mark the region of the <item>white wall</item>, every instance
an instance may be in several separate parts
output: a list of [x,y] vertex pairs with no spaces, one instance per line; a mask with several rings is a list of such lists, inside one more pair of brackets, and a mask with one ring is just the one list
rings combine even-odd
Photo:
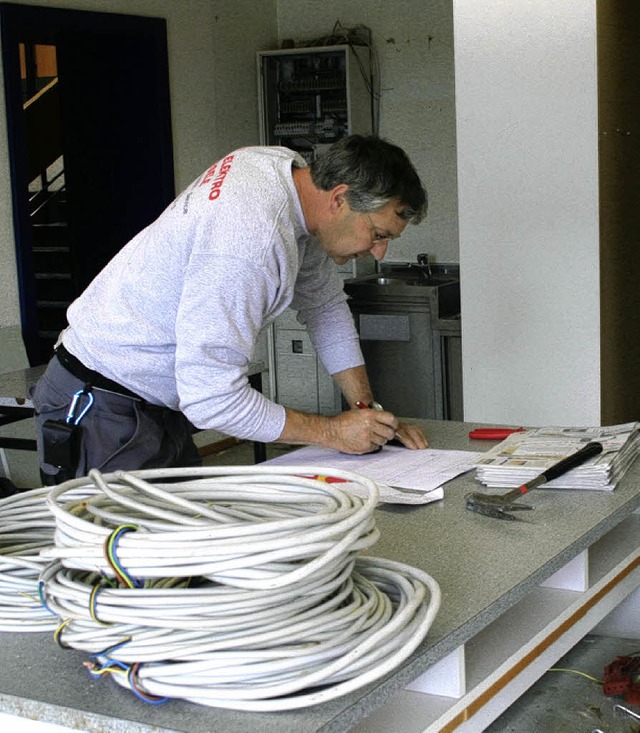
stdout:
[[386,260],[413,261],[418,253],[427,252],[438,262],[459,262],[456,171],[452,12],[451,0],[393,0],[278,0],[278,34],[280,39],[304,40],[330,34],[337,20],[346,28],[362,24],[371,29],[380,64],[381,79],[380,134],[405,149],[426,185],[431,206],[427,219],[420,225],[407,227],[401,239],[390,245]]
[[600,360],[596,36],[595,0],[537,0],[533,3],[492,0],[454,0],[455,66],[465,416],[467,420],[529,424],[600,424]]

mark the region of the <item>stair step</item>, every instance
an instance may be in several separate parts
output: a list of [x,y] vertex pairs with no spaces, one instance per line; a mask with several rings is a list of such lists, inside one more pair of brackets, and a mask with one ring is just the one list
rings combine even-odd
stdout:
[[36,300],[36,306],[39,311],[49,309],[47,310],[58,309],[58,310],[67,308],[73,301],[74,297],[67,297],[67,294],[59,294],[46,294]]
[[34,275],[36,280],[71,280],[71,273],[65,272],[36,272]]
[[70,251],[68,247],[60,245],[45,247],[33,247],[33,268],[37,275],[49,273],[70,273],[72,266]]
[[35,277],[36,293],[36,298],[37,302],[44,301],[71,302],[77,295],[77,290],[73,280],[69,277],[45,277],[47,278]]

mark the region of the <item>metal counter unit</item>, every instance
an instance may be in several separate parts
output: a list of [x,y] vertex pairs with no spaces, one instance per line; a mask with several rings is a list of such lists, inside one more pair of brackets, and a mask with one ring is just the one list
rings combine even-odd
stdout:
[[[335,733],[347,731],[370,733],[440,731],[479,732],[617,605],[640,596],[640,464],[636,461],[613,492],[540,490],[535,494],[535,507],[522,522],[502,522],[467,511],[464,496],[478,485],[471,473],[447,483],[442,501],[416,507],[383,505],[376,512],[376,522],[382,537],[369,553],[421,568],[433,576],[442,588],[443,603],[427,638],[406,662],[378,681],[338,699],[307,709],[274,713],[233,712],[172,700],[157,706],[148,705],[108,679],[92,680],[83,668],[84,654],[58,647],[48,635],[7,633],[0,636],[3,663],[0,667],[0,711],[55,722],[74,729],[145,733],[224,731],[228,733]],[[420,421],[433,448],[481,451],[487,449],[486,441],[470,441],[468,431],[477,425],[446,421]]]
[[406,417],[433,419],[462,419],[462,397],[460,321],[460,284],[457,272],[453,266],[442,270],[437,265],[387,264],[379,274],[345,281],[345,288],[360,337],[361,346],[376,399],[393,412]]

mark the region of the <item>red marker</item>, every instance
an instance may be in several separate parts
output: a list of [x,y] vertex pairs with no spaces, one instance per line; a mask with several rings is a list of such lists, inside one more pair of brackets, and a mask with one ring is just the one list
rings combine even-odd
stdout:
[[512,428],[476,428],[469,433],[469,438],[473,439],[488,440],[502,440],[506,438],[511,434],[524,431],[524,428],[521,427],[516,429]]

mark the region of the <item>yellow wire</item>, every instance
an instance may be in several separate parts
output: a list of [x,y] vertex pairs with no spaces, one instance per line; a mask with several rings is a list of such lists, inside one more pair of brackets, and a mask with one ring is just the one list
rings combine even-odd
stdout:
[[578,670],[569,669],[561,668],[552,668],[547,671],[552,672],[566,672],[576,674],[584,677],[599,684],[604,684],[604,681],[596,678],[590,675]]

